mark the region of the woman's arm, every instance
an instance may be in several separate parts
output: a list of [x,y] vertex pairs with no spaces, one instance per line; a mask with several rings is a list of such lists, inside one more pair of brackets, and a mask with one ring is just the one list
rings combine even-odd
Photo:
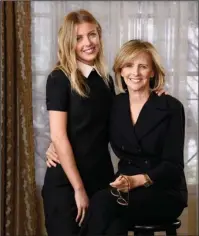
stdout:
[[67,112],[53,111],[49,111],[50,133],[51,139],[55,147],[55,149],[59,157],[60,163],[72,186],[74,190],[76,203],[77,204],[78,214],[76,219],[78,222],[81,216],[80,225],[84,217],[86,209],[88,206],[88,198],[84,188],[84,185],[81,178],[78,170],[76,164],[74,156],[71,145],[68,138],[66,130],[67,130]]
[[50,136],[54,146],[57,154],[58,154],[60,162],[70,182],[74,189],[75,190],[82,189],[83,187],[83,183],[76,165],[73,152],[68,138],[66,130],[67,130],[67,112],[53,111],[49,111],[50,132]]
[[55,150],[59,157],[60,163],[74,190],[75,195],[74,195],[78,211],[76,221],[80,221],[80,225],[84,217],[86,209],[88,206],[88,199],[83,183],[76,165],[75,159],[70,142],[69,141],[67,133],[67,115],[69,111],[70,101],[71,88],[70,83],[68,79],[65,74],[60,70],[54,70],[48,77],[46,85],[46,105],[49,112],[50,134],[51,139],[55,147]]
[[161,157],[161,163],[157,167],[146,172],[146,173],[155,184],[164,185],[175,185],[179,183],[183,175],[184,167],[184,149],[185,127],[185,119],[184,108],[182,104],[179,102],[173,109],[171,114],[170,121],[167,133],[165,139],[165,141]]

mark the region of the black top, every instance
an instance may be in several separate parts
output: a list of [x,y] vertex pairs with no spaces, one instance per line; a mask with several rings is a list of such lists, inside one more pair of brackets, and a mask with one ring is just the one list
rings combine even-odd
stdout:
[[184,172],[184,152],[183,154],[184,146],[185,124],[184,108],[180,101],[173,97],[168,95],[161,95],[160,97],[154,93],[152,93],[142,109],[135,125],[131,122],[129,95],[128,93],[117,95],[113,105],[110,124],[110,141],[114,152],[120,159],[118,167],[118,174],[120,173],[130,175],[142,173],[147,173],[154,182],[154,187],[161,189],[167,193],[172,195],[186,206],[187,202],[187,189]]
[[[67,112],[68,120],[67,132],[73,151],[76,162],[84,183],[92,181],[96,184],[100,185],[100,179],[108,184],[113,175],[113,168],[108,148],[108,144],[109,140],[108,135],[108,129],[110,114],[110,109],[112,104],[112,100],[115,94],[113,81],[110,77],[110,87],[107,86],[103,80],[95,70],[91,72],[88,78],[85,78],[90,89],[89,98],[84,98],[78,95],[75,91],[71,90],[70,81],[62,71],[63,70],[55,70],[48,76],[46,88],[46,100],[47,110],[50,110]],[[56,185],[67,181],[65,174],[60,172],[61,167],[58,164],[58,168],[50,168],[54,174],[52,174],[52,182]],[[54,169],[60,169],[58,171]]]

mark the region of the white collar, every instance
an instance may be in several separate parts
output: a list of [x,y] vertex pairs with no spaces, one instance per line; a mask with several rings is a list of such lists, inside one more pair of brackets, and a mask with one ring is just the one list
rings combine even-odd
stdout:
[[97,73],[101,76],[97,69],[95,65],[93,66],[91,66],[87,64],[83,63],[79,61],[77,61],[77,65],[80,70],[82,73],[84,77],[88,78],[92,70],[96,70]]

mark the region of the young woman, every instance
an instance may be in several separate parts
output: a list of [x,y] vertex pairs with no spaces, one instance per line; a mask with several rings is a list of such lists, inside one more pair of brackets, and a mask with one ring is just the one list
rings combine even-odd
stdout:
[[[164,80],[164,70],[160,62],[159,56],[153,45],[148,42],[137,40],[131,40],[123,45],[116,57],[114,65],[114,70],[118,87],[121,93],[115,97],[112,109],[110,123],[110,142],[114,152],[119,158],[118,171],[114,181],[110,184],[111,188],[100,191],[93,196],[90,203],[89,210],[82,228],[81,235],[127,235],[129,225],[136,223],[156,223],[167,222],[177,219],[187,205],[187,189],[184,172],[184,158],[183,154],[184,142],[185,121],[184,110],[182,103],[172,96],[166,95],[158,96],[152,91],[163,86]],[[153,80],[154,88],[150,89],[150,81]]]
[[49,236],[68,236],[77,234],[89,203],[89,199],[95,192],[108,186],[109,182],[112,181],[114,172],[108,148],[108,134],[109,114],[112,101],[114,94],[113,82],[106,69],[104,62],[101,27],[94,17],[88,11],[81,10],[76,12],[72,12],[65,17],[58,36],[58,63],[56,67],[48,76],[46,88],[46,102],[49,113],[50,131],[50,136],[56,151],[59,157],[60,164],[53,168],[47,168],[42,192],[44,207],[46,228]]

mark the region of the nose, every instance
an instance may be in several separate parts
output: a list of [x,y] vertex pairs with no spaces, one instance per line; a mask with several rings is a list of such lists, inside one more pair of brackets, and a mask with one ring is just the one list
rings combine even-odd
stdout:
[[137,66],[133,66],[132,69],[132,73],[135,77],[136,76],[139,74],[139,68]]
[[89,46],[91,45],[91,39],[90,41],[89,37],[86,36],[84,39],[84,45]]

